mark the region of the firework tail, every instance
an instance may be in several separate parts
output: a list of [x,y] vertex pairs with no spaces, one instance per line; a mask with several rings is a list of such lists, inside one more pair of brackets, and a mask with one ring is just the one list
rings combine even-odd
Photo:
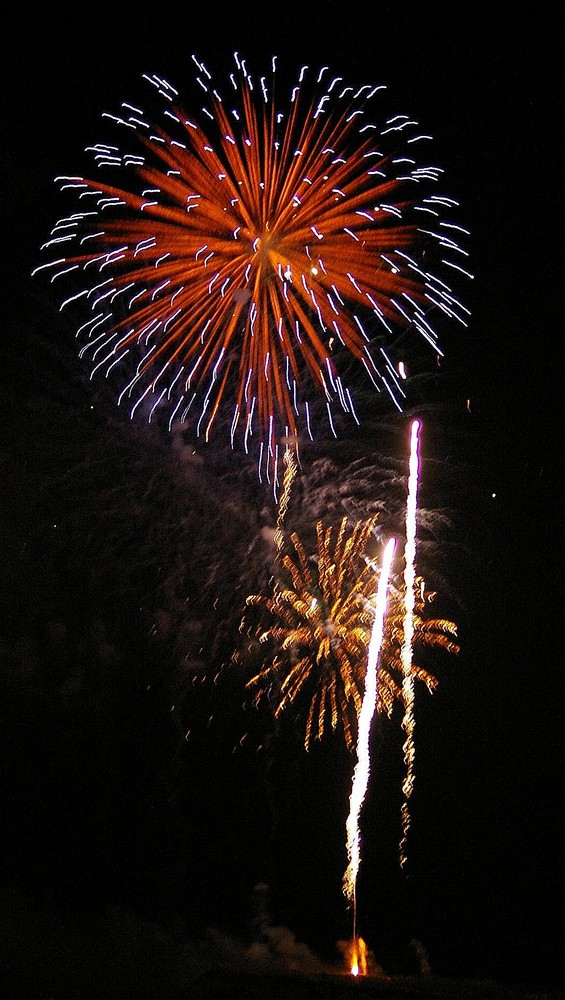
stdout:
[[378,584],[375,615],[369,646],[365,689],[359,717],[358,732],[357,759],[354,771],[350,801],[350,810],[346,825],[348,865],[343,878],[343,891],[353,907],[353,939],[357,938],[356,885],[360,861],[360,840],[359,821],[360,811],[366,794],[370,770],[370,750],[369,746],[371,725],[377,702],[378,661],[383,637],[388,585],[397,540],[391,538],[387,544],[383,556],[383,562]]
[[415,748],[414,743],[414,678],[412,668],[412,659],[414,624],[416,539],[416,524],[419,466],[419,447],[420,421],[414,420],[411,425],[409,477],[406,516],[406,535],[404,579],[405,591],[404,637],[401,656],[402,660],[404,714],[402,724],[405,735],[403,747],[405,773],[402,788],[404,798],[401,808],[401,817],[402,829],[399,850],[401,868],[407,863],[406,849],[410,820],[409,802],[414,783]]

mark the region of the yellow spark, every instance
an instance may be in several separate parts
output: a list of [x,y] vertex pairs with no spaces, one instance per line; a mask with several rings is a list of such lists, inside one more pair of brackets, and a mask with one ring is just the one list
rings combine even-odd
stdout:
[[297,465],[295,454],[293,451],[287,448],[284,454],[284,466],[283,489],[278,506],[278,516],[274,536],[274,540],[277,557],[280,557],[284,540],[284,533],[283,529],[284,521],[287,511],[293,483],[296,475]]
[[[319,521],[316,525],[317,548],[311,555],[296,532],[287,537],[279,522],[275,552],[275,572],[272,593],[249,595],[239,630],[251,640],[234,656],[235,662],[260,655],[261,665],[249,678],[246,687],[254,693],[255,703],[269,702],[276,719],[293,703],[301,706],[306,718],[304,742],[307,751],[314,739],[321,739],[329,724],[334,732],[341,728],[348,749],[353,750],[364,687],[367,653],[374,616],[375,573],[373,564],[365,556],[378,522],[376,516],[350,526],[346,517],[334,529]],[[377,711],[391,717],[396,704],[403,703],[401,646],[404,626],[404,602],[402,593],[395,588],[391,589],[379,670]],[[438,648],[457,653],[456,626],[447,620],[423,617],[429,612],[430,594],[418,589],[414,621],[414,640],[419,649]],[[436,678],[421,665],[412,662],[413,679],[424,682],[431,692],[437,685]]]

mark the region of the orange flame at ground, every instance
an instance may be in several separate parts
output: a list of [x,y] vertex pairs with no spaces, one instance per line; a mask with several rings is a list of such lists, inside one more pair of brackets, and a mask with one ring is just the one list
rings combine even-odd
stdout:
[[365,976],[367,973],[367,949],[365,941],[360,937],[354,937],[349,944],[349,952],[348,956],[351,975],[356,977],[360,975]]

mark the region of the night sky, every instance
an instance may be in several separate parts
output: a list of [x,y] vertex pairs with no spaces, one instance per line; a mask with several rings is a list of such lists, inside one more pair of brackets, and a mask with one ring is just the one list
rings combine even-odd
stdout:
[[[67,17],[20,4],[4,24],[2,201],[3,303],[0,475],[0,742],[1,746],[0,915],[8,985],[104,977],[104,961],[149,981],[162,969],[206,961],[210,933],[245,964],[247,947],[261,929],[282,967],[282,944],[304,961],[338,962],[337,942],[351,935],[351,918],[341,894],[345,821],[353,762],[336,734],[304,752],[302,718],[291,710],[278,725],[244,699],[239,671],[227,669],[245,596],[268,580],[270,569],[263,540],[276,515],[269,489],[258,486],[253,469],[222,445],[194,449],[126,419],[103,384],[90,382],[48,283],[29,276],[60,209],[54,176],[78,171],[82,149],[100,135],[99,115],[129,97],[143,72],[161,72],[181,90],[193,79],[191,52],[221,69],[238,49],[259,74],[276,53],[293,74],[303,63],[328,64],[343,77],[387,84],[394,105],[415,115],[433,134],[436,157],[469,229],[473,282],[465,296],[473,316],[467,333],[448,333],[445,373],[412,407],[424,422],[422,504],[432,513],[421,556],[445,611],[460,623],[461,655],[437,661],[439,690],[418,700],[416,781],[407,870],[397,867],[401,763],[398,719],[375,725],[373,776],[364,814],[358,926],[382,966],[390,972],[411,970],[410,940],[422,941],[437,974],[550,986],[561,981],[563,830],[559,807],[563,797],[562,460],[558,413],[562,376],[557,304],[562,282],[560,125],[558,29],[529,2],[506,20],[487,4],[343,3],[313,0],[308,5],[239,3],[227,15],[219,5],[153,7],[130,17],[99,4]],[[369,461],[356,497],[350,463],[364,460],[377,438],[378,466],[398,471],[407,455],[408,421],[385,412],[343,445],[317,440],[305,457],[304,484],[313,518],[358,510],[380,479]],[[322,464],[327,457],[340,473],[342,490]]]

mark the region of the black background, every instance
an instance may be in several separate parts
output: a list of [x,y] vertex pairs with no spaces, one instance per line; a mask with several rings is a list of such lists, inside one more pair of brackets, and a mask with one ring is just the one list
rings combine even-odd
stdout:
[[[472,320],[465,345],[456,348],[461,396],[472,409],[424,435],[424,447],[457,470],[448,481],[446,506],[457,508],[457,540],[467,557],[447,559],[446,575],[463,598],[461,657],[443,668],[440,689],[421,709],[413,837],[407,876],[397,866],[398,736],[379,727],[373,785],[365,812],[364,869],[359,892],[360,930],[386,968],[404,969],[410,938],[422,939],[439,974],[541,983],[558,981],[562,941],[562,645],[561,390],[562,182],[559,25],[529,2],[503,16],[486,4],[311,3],[307,5],[167,5],[128,12],[98,4],[65,13],[19,5],[4,20],[2,199],[3,305],[2,356],[2,647],[2,901],[9,968],[59,969],[102,960],[112,927],[135,965],[140,940],[147,956],[170,954],[211,926],[245,939],[257,911],[254,885],[267,883],[270,920],[331,962],[337,941],[350,934],[350,917],[341,898],[342,842],[352,761],[334,739],[305,754],[289,720],[266,752],[239,746],[241,733],[261,726],[242,705],[236,683],[186,685],[175,666],[170,630],[162,639],[146,617],[162,569],[143,563],[154,523],[161,522],[166,560],[176,524],[195,485],[190,476],[175,494],[142,489],[136,477],[161,468],[148,436],[147,450],[80,373],[71,341],[46,290],[29,276],[59,210],[53,176],[74,170],[81,149],[97,135],[99,113],[117,106],[143,72],[161,72],[180,89],[192,76],[192,51],[221,70],[237,49],[259,73],[274,54],[290,66],[328,63],[345,77],[386,83],[398,106],[412,111],[434,136],[437,154],[471,231]],[[121,509],[112,524],[115,566],[100,566],[84,535],[87,518],[106,520],[112,503]],[[199,539],[222,514],[217,496],[208,511],[198,489],[199,525],[186,528],[197,563]],[[113,496],[109,467],[117,457],[117,487]],[[132,582],[112,578],[128,564]],[[70,913],[77,940],[68,946]]]

